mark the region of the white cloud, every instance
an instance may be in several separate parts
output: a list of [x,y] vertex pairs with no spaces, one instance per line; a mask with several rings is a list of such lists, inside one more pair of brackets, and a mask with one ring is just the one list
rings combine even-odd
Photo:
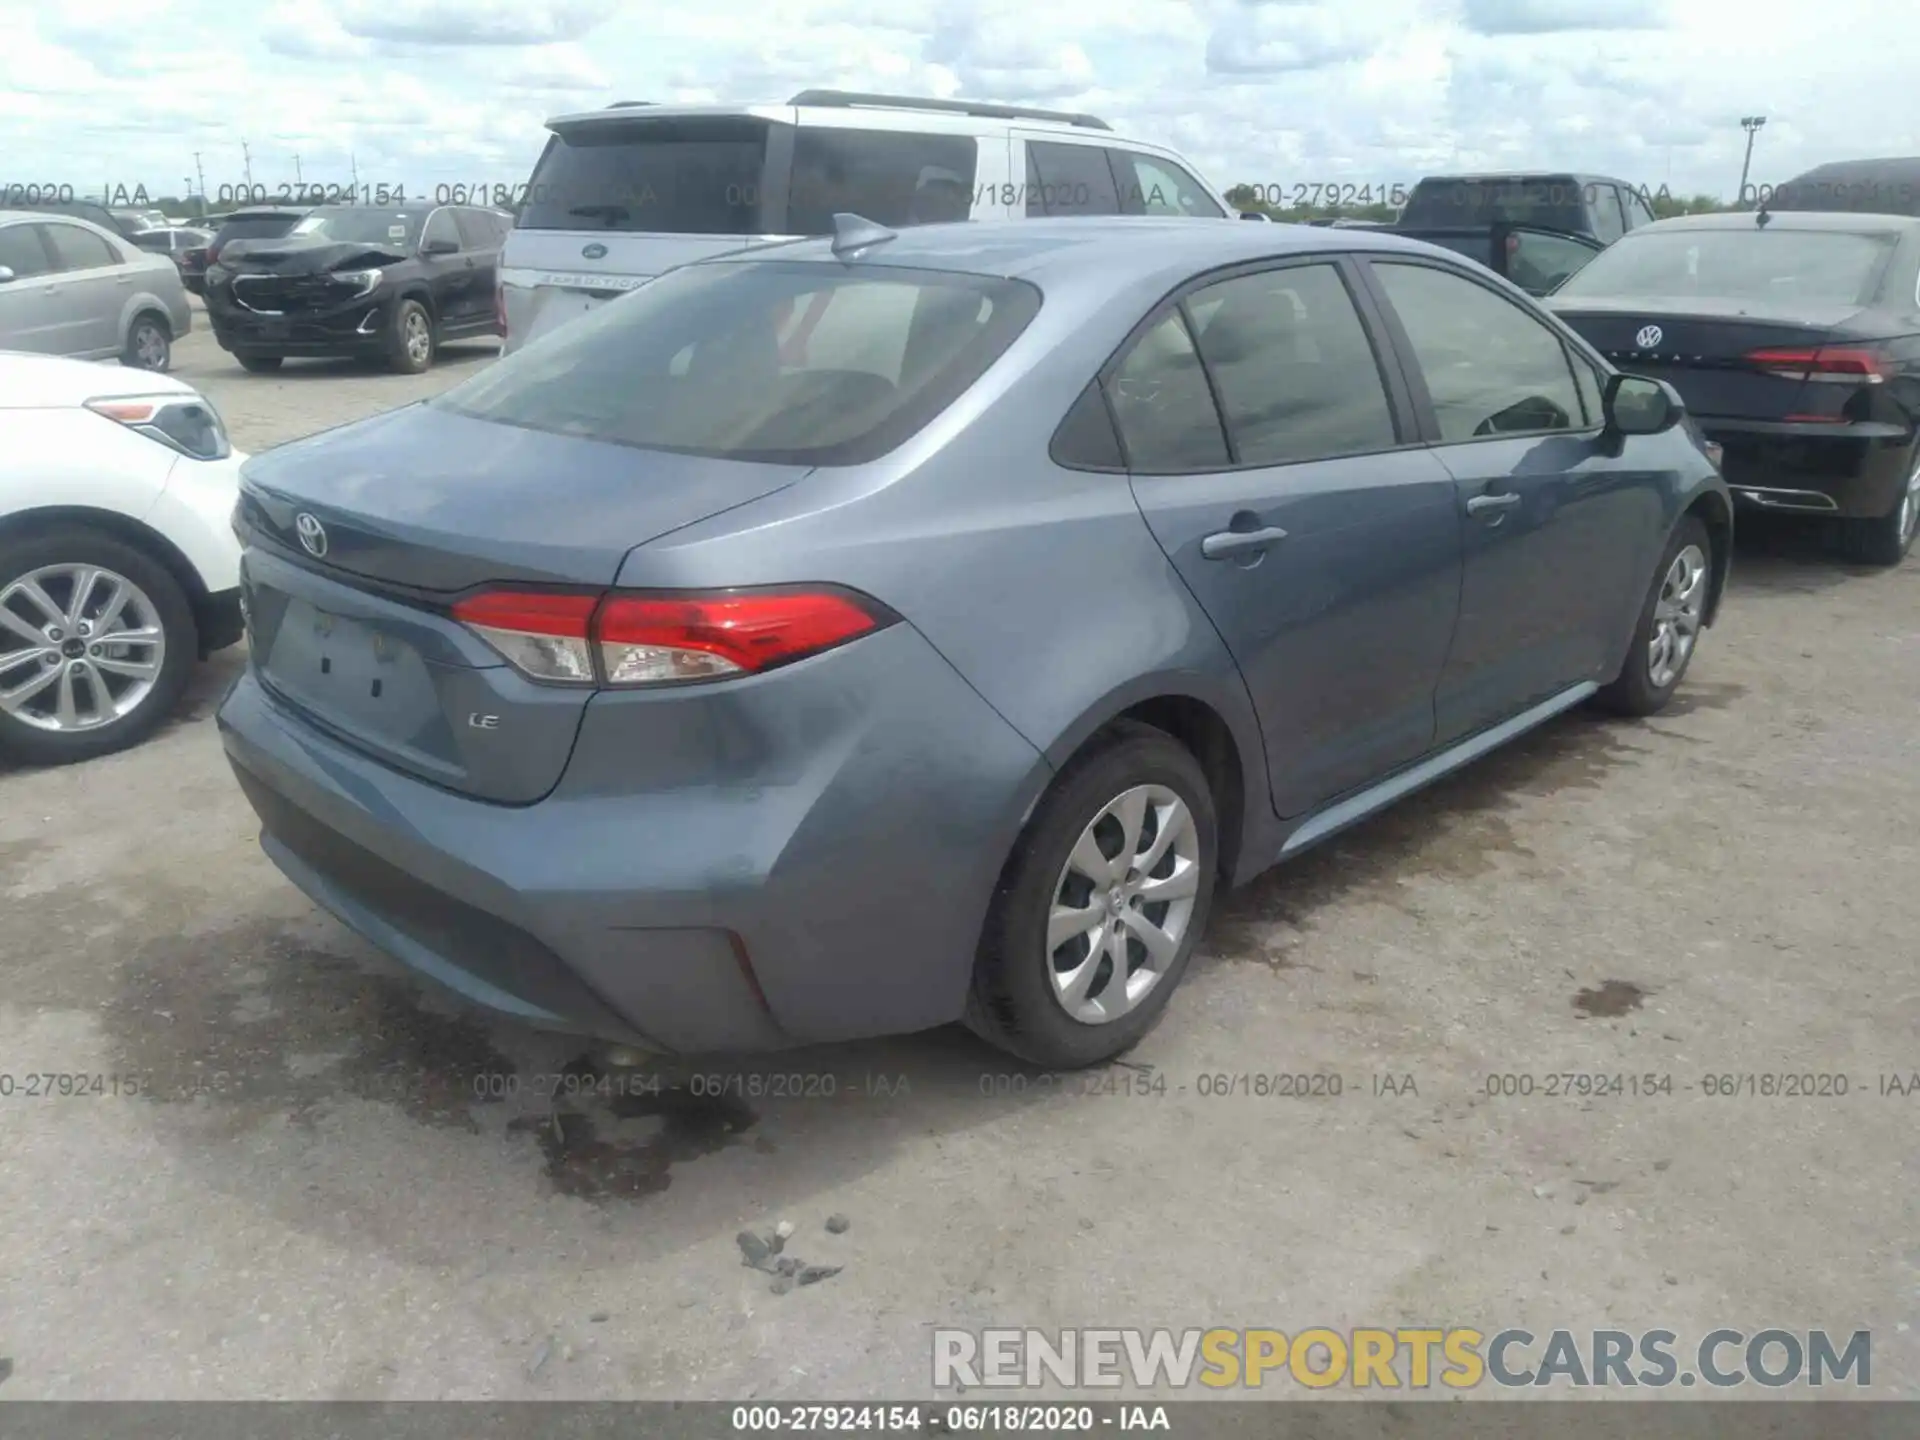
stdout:
[[[1617,175],[1639,184],[1730,194],[1741,170],[1743,114],[1770,116],[1754,152],[1754,178],[1779,181],[1822,161],[1867,153],[1920,155],[1920,111],[1908,97],[1920,60],[1920,27],[1889,27],[1878,0],[1356,0],[1108,0],[1096,9],[1072,0],[740,0],[702,6],[608,0],[279,0],[253,9],[225,0],[0,0],[0,119],[7,135],[7,181],[144,184],[151,194],[178,193],[198,154],[210,190],[252,178],[270,190],[295,180],[403,183],[417,193],[446,183],[520,184],[541,149],[546,116],[624,99],[698,103],[783,101],[801,88],[832,86],[1032,103],[1101,114],[1121,130],[1176,145],[1219,184],[1399,183],[1449,168],[1548,167]],[[1833,35],[1871,36],[1871,43],[1834,45]]]

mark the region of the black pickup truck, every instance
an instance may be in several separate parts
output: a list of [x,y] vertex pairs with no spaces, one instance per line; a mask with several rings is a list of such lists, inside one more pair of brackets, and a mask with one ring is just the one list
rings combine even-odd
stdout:
[[1442,246],[1473,259],[1535,295],[1547,294],[1616,238],[1654,219],[1644,195],[1625,182],[1606,177],[1568,173],[1528,172],[1428,177],[1417,183],[1389,231]]

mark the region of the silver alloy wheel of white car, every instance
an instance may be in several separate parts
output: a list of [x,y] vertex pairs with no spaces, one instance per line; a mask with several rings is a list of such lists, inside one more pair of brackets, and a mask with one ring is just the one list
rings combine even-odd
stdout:
[[1707,593],[1708,561],[1699,546],[1688,544],[1673,558],[1656,603],[1648,649],[1648,678],[1655,690],[1664,690],[1675,682],[1692,652],[1703,620]]
[[39,567],[0,587],[0,712],[35,729],[64,733],[98,729],[128,716],[148,699],[163,670],[167,642],[159,612],[146,592],[124,576],[95,565],[67,563]]
[[1199,830],[1186,803],[1169,787],[1150,784],[1131,787],[1105,804],[1083,830],[1060,873],[1054,889],[1046,940],[1049,973],[1057,1000],[1073,1019],[1092,1026],[1112,1022],[1137,1009],[1173,965],[1191,922],[1200,876]]

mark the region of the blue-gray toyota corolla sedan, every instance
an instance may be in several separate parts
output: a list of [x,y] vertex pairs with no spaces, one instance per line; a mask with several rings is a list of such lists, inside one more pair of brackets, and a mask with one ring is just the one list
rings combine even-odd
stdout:
[[1048,1066],[1095,1064],[1139,1039],[1183,976],[1219,887],[1240,882],[1583,700],[1647,715],[1673,695],[1725,585],[1732,511],[1707,447],[1671,388],[1624,376],[1514,288],[1452,253],[1366,231],[1138,218],[940,225],[895,233],[843,215],[839,235],[686,266],[555,331],[437,398],[255,456],[238,505],[252,658],[218,715],[225,746],[274,862],[308,894],[374,943],[485,1006],[541,1024],[671,1053],[750,1051],[966,1022],[1009,1051]]

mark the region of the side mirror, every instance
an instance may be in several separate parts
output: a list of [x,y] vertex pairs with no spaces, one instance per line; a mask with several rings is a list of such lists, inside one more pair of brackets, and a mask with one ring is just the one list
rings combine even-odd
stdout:
[[15,272],[9,267],[0,264],[0,284],[9,283],[13,282],[16,278]]
[[1632,436],[1658,434],[1676,426],[1685,415],[1685,405],[1677,391],[1664,381],[1634,375],[1615,375],[1609,379],[1602,399],[1606,429],[1617,435]]
[[459,244],[455,241],[443,238],[437,238],[426,241],[423,245],[421,253],[427,256],[438,256],[451,254],[459,252]]
[[1239,220],[1269,222],[1270,218],[1265,212],[1257,211],[1241,211],[1238,216]]

